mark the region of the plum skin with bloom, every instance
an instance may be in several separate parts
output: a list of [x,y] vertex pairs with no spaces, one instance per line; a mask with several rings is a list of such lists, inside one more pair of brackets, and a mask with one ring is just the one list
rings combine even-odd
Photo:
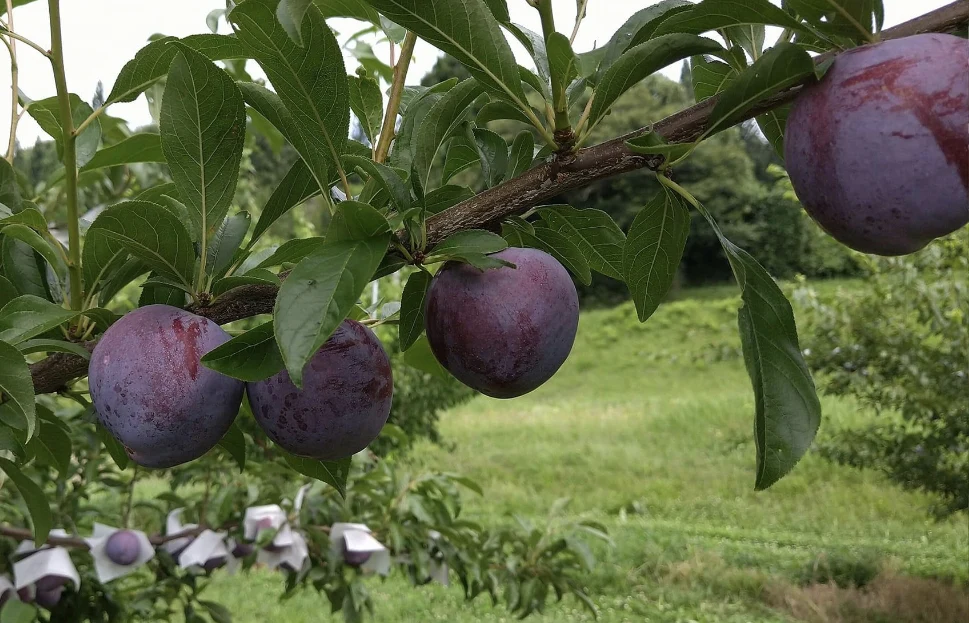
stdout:
[[517,268],[503,267],[483,271],[468,264],[448,262],[434,276],[427,297],[425,312],[425,328],[431,349],[440,364],[461,382],[491,397],[512,398],[532,391],[551,378],[566,360],[572,348],[578,327],[579,306],[576,288],[566,269],[550,255],[541,250],[512,247],[491,256],[512,263]]
[[217,444],[230,427],[239,409],[245,384],[201,365],[200,357],[231,339],[229,335],[210,320],[167,305],[149,305],[128,313],[107,330],[94,349],[89,370],[90,392],[101,424],[121,443],[132,460],[145,467],[168,468],[199,458]]
[[795,101],[788,117],[785,139],[785,160],[792,184],[805,209],[824,230],[845,245],[861,252],[892,256],[911,253],[969,223],[969,81],[966,77],[969,49],[964,39],[951,35],[931,33],[912,36],[857,48],[838,55],[821,81],[805,88]]
[[340,460],[363,450],[377,437],[389,417],[393,393],[393,377],[390,361],[379,340],[371,330],[358,322],[346,319],[310,359],[303,372],[303,390],[296,388],[286,369],[266,380],[247,383],[247,391],[255,419],[270,438],[281,447],[294,455],[326,461]]
[[107,558],[116,564],[124,566],[128,566],[132,564],[137,560],[140,553],[141,544],[135,533],[129,530],[120,530],[111,534],[106,541],[104,551]]

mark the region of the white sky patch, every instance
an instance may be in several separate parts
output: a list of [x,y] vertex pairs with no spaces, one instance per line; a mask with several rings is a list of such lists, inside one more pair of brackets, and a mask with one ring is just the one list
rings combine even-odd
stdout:
[[[62,5],[62,23],[68,88],[89,102],[100,79],[107,95],[121,67],[156,33],[180,37],[208,31],[204,19],[211,10],[225,5],[217,1],[181,0],[150,2],[142,0],[63,0]],[[631,14],[654,3],[650,0],[590,0],[588,12],[574,46],[578,53],[604,44]],[[48,61],[21,42],[17,47],[20,71],[19,84],[21,91],[33,100],[54,96],[54,82]],[[14,11],[15,31],[47,48],[50,44],[47,3],[38,1]],[[886,28],[948,4],[948,0],[885,0]],[[126,119],[133,129],[152,122],[144,96],[131,103],[112,105],[109,113]],[[432,67],[440,52],[422,41],[417,46],[408,82],[415,83]],[[512,20],[538,32],[540,28],[537,12],[521,0],[508,0]],[[558,31],[571,34],[576,10],[576,0],[553,0]],[[50,138],[25,114],[17,131],[19,143],[28,148],[38,139]],[[8,143],[11,101],[7,88],[0,93],[0,146]],[[332,20],[332,26],[346,37],[359,28],[359,23],[348,20]],[[10,66],[7,58],[0,58],[0,84],[10,85]],[[514,40],[512,44],[520,63],[527,66],[532,64],[523,48]],[[679,79],[681,65],[677,63],[662,72],[674,79]],[[377,56],[389,60],[388,45],[374,46]],[[262,77],[262,73],[253,61],[247,67],[253,77]],[[352,75],[356,62],[348,55],[347,69]],[[220,33],[230,32],[222,20]]]

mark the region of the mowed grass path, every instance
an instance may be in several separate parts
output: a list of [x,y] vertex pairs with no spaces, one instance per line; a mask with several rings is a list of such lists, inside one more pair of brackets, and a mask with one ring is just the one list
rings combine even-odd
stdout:
[[[480,482],[486,495],[467,499],[467,513],[488,524],[507,522],[511,513],[541,519],[558,498],[571,497],[570,513],[604,522],[616,543],[615,549],[598,548],[600,563],[588,580],[588,589],[601,609],[600,621],[725,622],[794,621],[769,597],[803,578],[812,567],[835,562],[966,582],[969,539],[965,514],[939,523],[929,518],[927,498],[898,490],[877,474],[836,467],[811,454],[786,478],[766,492],[754,492],[753,398],[739,355],[735,310],[740,301],[727,288],[687,292],[683,299],[664,305],[646,325],[638,324],[631,305],[583,313],[575,350],[556,377],[533,394],[509,402],[479,397],[443,417],[442,430],[453,450],[424,443],[409,460],[428,469],[462,472]],[[514,619],[485,599],[465,605],[459,588],[427,587],[414,589],[398,578],[373,581],[378,622],[464,621],[505,621]],[[238,622],[330,620],[325,600],[309,592],[280,604],[281,578],[261,571],[246,578],[217,576],[209,594],[229,605]],[[825,398],[822,434],[873,417],[849,402]],[[548,622],[593,620],[569,599],[531,620]],[[829,292],[851,284],[824,285]]]

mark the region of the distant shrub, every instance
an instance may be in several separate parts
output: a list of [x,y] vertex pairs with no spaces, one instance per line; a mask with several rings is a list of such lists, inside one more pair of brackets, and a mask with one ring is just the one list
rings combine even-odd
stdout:
[[964,230],[914,255],[900,258],[869,260],[867,285],[854,295],[824,304],[810,289],[796,292],[801,307],[807,309],[801,331],[810,366],[820,374],[823,389],[830,394],[852,396],[881,413],[876,422],[867,428],[843,431],[818,448],[825,457],[847,465],[879,469],[906,488],[923,490],[939,497],[938,512],[944,514],[969,508],[969,386],[969,238]]

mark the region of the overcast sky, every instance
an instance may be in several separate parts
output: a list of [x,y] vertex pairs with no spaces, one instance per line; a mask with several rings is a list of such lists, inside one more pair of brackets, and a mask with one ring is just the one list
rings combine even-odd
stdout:
[[[210,10],[225,5],[218,0],[62,0],[62,20],[68,88],[89,102],[99,80],[103,82],[107,93],[122,66],[146,43],[149,36],[157,32],[178,37],[208,31],[204,20]],[[590,0],[588,13],[574,47],[579,53],[603,44],[630,15],[654,2],[650,0]],[[54,84],[49,65],[45,59],[24,44],[19,44],[20,88],[31,99],[40,99],[54,95]],[[50,42],[47,3],[38,1],[14,11],[15,31],[47,48]],[[945,5],[950,0],[884,0],[886,11],[886,28]],[[111,106],[111,114],[125,118],[135,127],[149,123],[150,117],[144,97],[132,103]],[[421,41],[417,46],[409,80],[413,84],[431,67],[439,52]],[[508,0],[513,20],[537,31],[541,30],[536,12],[522,0]],[[558,30],[570,34],[576,10],[576,0],[553,0]],[[6,145],[9,133],[10,103],[8,85],[0,89],[0,145]],[[30,147],[38,136],[47,137],[28,116],[23,117],[17,133],[21,145]],[[358,26],[349,20],[333,20],[333,27],[347,35]],[[0,86],[10,84],[9,64],[5,58],[0,61]],[[523,49],[515,43],[516,53],[523,64],[530,64]],[[678,64],[665,70],[671,77],[678,78],[680,69]],[[388,57],[387,46],[374,48],[379,57]],[[254,62],[248,67],[254,76],[260,75]],[[353,72],[353,60],[348,58],[348,74]],[[223,21],[220,32],[228,32]]]

